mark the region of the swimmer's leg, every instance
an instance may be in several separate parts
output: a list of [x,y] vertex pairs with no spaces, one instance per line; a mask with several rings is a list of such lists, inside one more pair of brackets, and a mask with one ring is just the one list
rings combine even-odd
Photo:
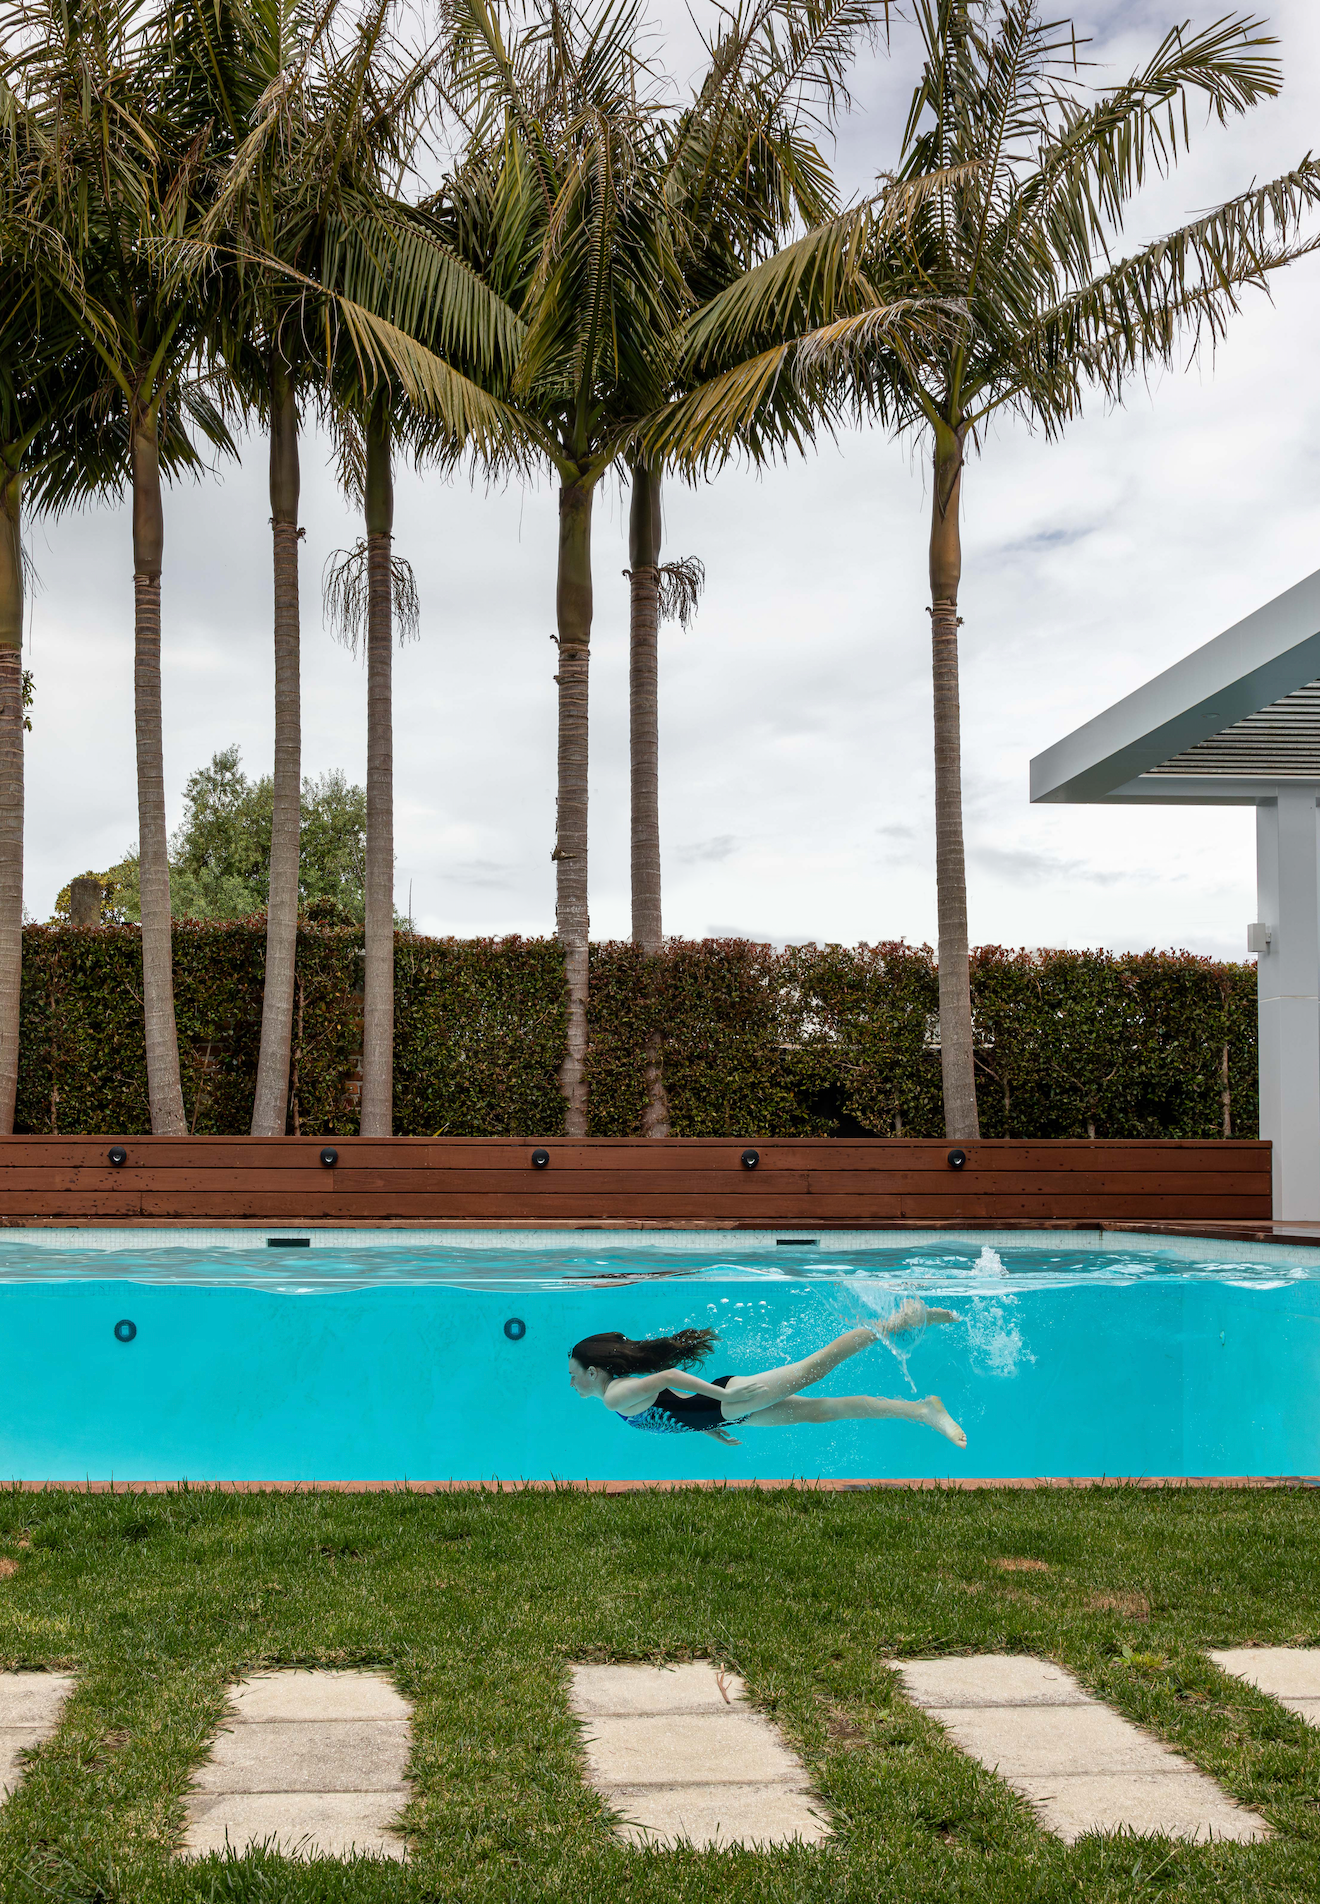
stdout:
[[795,1363],[753,1375],[732,1377],[725,1386],[726,1402],[724,1412],[726,1416],[742,1416],[753,1410],[763,1409],[822,1379],[843,1361],[873,1345],[879,1338],[876,1329],[861,1327],[848,1332],[822,1349]]
[[806,1358],[780,1368],[748,1376],[734,1376],[724,1387],[730,1400],[725,1409],[726,1416],[739,1416],[771,1405],[819,1381],[849,1357],[873,1345],[884,1336],[931,1323],[957,1320],[949,1310],[929,1310],[919,1299],[908,1298],[891,1317],[878,1321],[875,1326],[855,1328]]
[[751,1414],[745,1425],[766,1427],[800,1425],[858,1419],[897,1419],[914,1421],[930,1427],[961,1448],[966,1447],[966,1435],[944,1408],[939,1397],[933,1395],[916,1401],[867,1396],[816,1398],[793,1396]]

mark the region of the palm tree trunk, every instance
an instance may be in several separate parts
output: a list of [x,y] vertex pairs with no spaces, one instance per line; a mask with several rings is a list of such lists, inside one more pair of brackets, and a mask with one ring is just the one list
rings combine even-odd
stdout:
[[0,500],[0,1136],[13,1134],[17,1081],[21,986],[23,907],[24,786],[22,680],[22,646],[24,603],[21,539],[21,477],[6,462],[0,466],[4,484]]
[[300,480],[297,407],[291,381],[282,368],[273,374],[270,449],[270,491],[273,537],[274,599],[275,724],[272,831],[267,916],[267,939],[260,1052],[251,1129],[253,1136],[283,1136],[286,1130],[297,933],[300,859],[300,631],[298,561]]
[[633,467],[630,521],[630,712],[632,941],[649,955],[657,953],[662,945],[660,852],[658,802],[658,655],[659,569],[661,534],[660,475],[640,462]]
[[146,1059],[152,1133],[164,1135],[186,1135],[172,984],[172,929],[163,766],[160,655],[163,525],[157,412],[135,406],[132,416],[132,517],[135,596],[135,715],[139,825],[141,933]]
[[556,863],[556,932],[564,951],[568,997],[566,1049],[559,1073],[566,1106],[564,1130],[569,1137],[587,1136],[588,884],[588,666],[592,617],[591,520],[594,484],[579,482],[561,487],[556,605],[558,638],[558,765]]
[[931,622],[934,696],[934,740],[939,1009],[943,1095],[947,1138],[965,1140],[980,1136],[975,1085],[961,785],[957,607],[961,570],[959,511],[964,431],[941,426],[936,433],[934,489],[930,543]]
[[360,1131],[365,1136],[392,1136],[392,1072],[394,1020],[394,979],[392,686],[393,613],[391,555],[393,512],[390,423],[384,402],[374,405],[366,429],[366,483],[365,510],[368,550],[367,698],[368,702],[366,866],[365,871],[365,991]]
[[[639,461],[633,466],[630,523],[630,745],[632,939],[650,959],[662,950],[661,877],[658,800],[658,660],[659,570],[662,529],[660,473]],[[644,1049],[642,1135],[666,1138],[670,1133],[669,1109],[663,1079],[660,1039],[653,1035]]]

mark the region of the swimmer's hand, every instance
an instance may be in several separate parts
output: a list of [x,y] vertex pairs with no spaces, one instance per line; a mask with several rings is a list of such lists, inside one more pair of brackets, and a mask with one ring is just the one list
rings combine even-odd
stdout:
[[742,1445],[739,1440],[720,1429],[711,1428],[701,1431],[706,1435],[726,1445],[738,1446]]

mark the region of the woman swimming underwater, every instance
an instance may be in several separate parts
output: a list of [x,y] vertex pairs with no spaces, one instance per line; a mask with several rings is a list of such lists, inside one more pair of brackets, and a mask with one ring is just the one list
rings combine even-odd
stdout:
[[813,1398],[799,1394],[849,1358],[882,1338],[932,1323],[956,1321],[954,1314],[908,1298],[893,1315],[871,1327],[858,1327],[798,1362],[758,1374],[721,1376],[710,1382],[685,1370],[705,1359],[718,1338],[711,1329],[685,1329],[670,1337],[636,1341],[616,1332],[595,1334],[577,1343],[569,1354],[570,1385],[582,1398],[597,1398],[634,1428],[655,1433],[701,1432],[734,1446],[739,1444],[725,1429],[737,1425],[775,1427],[858,1419],[898,1419],[924,1423],[962,1449],[967,1438],[936,1395],[910,1401],[867,1395]]

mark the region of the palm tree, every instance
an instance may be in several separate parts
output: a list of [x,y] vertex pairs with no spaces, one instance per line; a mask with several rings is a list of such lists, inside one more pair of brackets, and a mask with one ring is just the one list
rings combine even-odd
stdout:
[[[225,130],[226,161],[201,230],[204,269],[219,269],[227,290],[218,303],[214,348],[237,400],[267,427],[273,566],[274,740],[272,828],[262,1022],[251,1131],[254,1136],[282,1136],[286,1130],[298,919],[301,806],[300,618],[298,565],[300,482],[299,432],[301,387],[316,370],[315,340],[307,334],[304,283],[319,261],[330,194],[343,182],[326,160],[326,135],[341,128],[326,117],[326,89],[314,85],[312,66],[335,12],[333,0],[313,24],[297,0],[260,0],[248,7],[219,10],[205,0],[175,0],[167,25],[172,56]],[[291,275],[275,277],[266,260],[275,258]]]
[[503,308],[441,245],[426,220],[385,186],[407,173],[423,118],[427,62],[403,53],[391,30],[392,0],[381,0],[341,32],[335,0],[311,22],[291,0],[268,0],[246,15],[239,59],[219,41],[210,0],[179,0],[199,73],[226,73],[215,89],[217,114],[228,114],[233,154],[204,227],[210,250],[236,288],[218,331],[218,348],[244,404],[269,430],[275,591],[275,760],[272,856],[261,1046],[252,1127],[256,1135],[284,1134],[286,1120],[298,900],[300,747],[298,574],[299,405],[312,399],[353,450],[350,488],[366,490],[367,537],[328,580],[328,606],[354,646],[360,637],[368,655],[368,898],[363,1130],[387,1135],[391,1125],[393,869],[390,674],[391,593],[398,599],[405,628],[415,607],[410,570],[388,554],[392,525],[391,418],[401,405],[418,412],[450,456],[469,443],[478,450],[501,428],[499,408],[449,360],[484,373],[514,351]]
[[12,1135],[17,1085],[23,910],[24,789],[22,667],[25,596],[21,508],[26,457],[51,401],[50,371],[34,380],[32,372],[40,350],[34,304],[11,266],[0,294],[10,318],[0,342],[0,1135]]
[[390,388],[383,381],[370,401],[358,443],[351,416],[339,424],[360,456],[360,486],[365,533],[354,549],[331,558],[324,585],[325,615],[354,652],[364,649],[367,671],[367,737],[364,1010],[360,1133],[365,1136],[392,1135],[394,959],[393,728],[392,665],[395,627],[403,640],[418,631],[419,605],[411,567],[393,552],[394,486]]
[[450,0],[445,98],[468,132],[467,158],[436,200],[436,217],[456,250],[478,268],[524,328],[509,400],[527,444],[555,471],[560,483],[556,607],[558,726],[555,928],[564,952],[568,999],[565,1054],[560,1073],[567,1136],[587,1132],[588,874],[588,679],[593,608],[592,517],[596,487],[623,450],[636,419],[661,401],[666,383],[661,342],[672,334],[687,297],[663,193],[662,91],[637,47],[643,22],[638,0],[601,0],[585,13],[570,13],[555,0],[534,7],[507,31],[504,12],[477,0]]
[[50,141],[10,82],[17,66],[13,55],[0,62],[0,334],[0,1135],[12,1135],[17,1087],[23,938],[24,755],[26,677],[21,664],[27,559],[23,539],[24,489],[53,447],[51,435],[86,397],[87,358],[61,300],[75,303],[89,323],[107,325],[88,300],[76,259],[40,214],[41,182]]
[[[455,248],[481,269],[526,328],[510,399],[531,445],[560,481],[556,606],[559,700],[555,926],[565,954],[569,1017],[561,1076],[567,1135],[587,1131],[588,881],[587,718],[592,595],[591,532],[594,492],[605,471],[624,456],[632,469],[631,591],[634,627],[637,938],[650,951],[660,944],[658,830],[655,807],[654,627],[660,607],[659,488],[662,466],[634,442],[636,425],[671,392],[680,322],[693,305],[769,249],[796,209],[815,219],[831,206],[827,169],[799,134],[800,100],[812,92],[835,95],[846,50],[884,6],[877,0],[747,0],[711,44],[711,69],[682,115],[670,112],[668,94],[642,48],[643,13],[631,0],[603,0],[583,14],[540,0],[506,31],[506,12],[476,0],[449,0],[446,98],[468,132],[468,160],[439,197],[437,213]],[[679,568],[669,580],[683,598],[694,571]],[[652,1102],[648,1127],[663,1128],[663,1107]]]
[[135,614],[135,716],[142,893],[141,930],[146,1057],[152,1131],[161,1135],[186,1132],[174,1011],[160,685],[161,583],[164,553],[163,475],[204,465],[189,426],[224,453],[235,447],[211,390],[196,374],[210,316],[203,293],[176,270],[174,251],[196,228],[213,125],[188,114],[152,16],[143,16],[135,0],[108,0],[94,8],[67,10],[49,0],[26,0],[14,17],[24,50],[12,66],[11,81],[46,141],[34,193],[40,213],[77,259],[96,315],[79,299],[61,295],[61,306],[100,372],[100,387],[85,403],[61,457],[48,459],[40,478],[41,500],[54,510],[98,496],[131,492]]
[[[287,1127],[299,896],[301,801],[300,633],[299,584],[300,406],[322,381],[317,319],[324,307],[315,294],[340,241],[342,224],[398,151],[396,128],[364,92],[388,11],[377,7],[366,32],[352,34],[347,51],[334,43],[335,0],[311,24],[299,0],[264,0],[252,10],[218,18],[208,0],[179,0],[174,31],[175,57],[188,58],[227,124],[232,158],[221,179],[203,230],[236,294],[224,300],[216,345],[243,405],[267,427],[273,556],[274,744],[272,835],[262,1025],[251,1128],[253,1136],[283,1135]],[[237,30],[228,42],[221,29],[228,22]]]
[[[847,100],[845,76],[860,36],[873,32],[889,9],[873,0],[739,0],[706,44],[708,64],[685,108],[668,127],[664,191],[692,308],[703,305],[781,245],[795,221],[812,228],[836,213],[838,196],[815,139]],[[630,660],[632,937],[650,955],[662,945],[661,876],[658,812],[658,628],[668,612],[686,623],[705,575],[700,562],[660,563],[662,462],[638,446],[630,456]],[[667,1122],[652,1090],[646,1127],[667,1135]],[[666,351],[677,372],[678,353],[669,339]]]
[[411,568],[393,552],[395,441],[401,434],[418,453],[451,467],[466,453],[489,468],[522,466],[524,434],[519,418],[495,393],[507,384],[521,330],[509,307],[447,243],[435,219],[398,195],[398,182],[410,172],[426,119],[430,61],[409,57],[388,30],[394,0],[378,0],[373,12],[355,23],[347,51],[334,63],[327,57],[325,117],[338,128],[330,145],[342,169],[332,213],[325,223],[315,277],[326,328],[324,410],[339,440],[341,476],[363,505],[365,537],[329,565],[324,592],[327,615],[353,647],[365,645],[368,729],[364,1011],[360,1130],[364,1136],[392,1134],[394,909],[392,653],[396,628],[403,639],[416,632],[419,609]]
[[[1172,360],[1180,342],[1219,334],[1246,286],[1297,256],[1297,223],[1320,196],[1320,169],[1309,161],[1115,262],[1125,207],[1144,181],[1173,167],[1190,138],[1190,107],[1198,98],[1221,123],[1278,90],[1277,69],[1253,20],[1223,20],[1200,35],[1171,31],[1143,69],[1122,85],[1084,94],[1071,24],[1042,20],[1036,0],[916,0],[923,62],[897,165],[876,200],[822,227],[712,300],[690,326],[686,365],[699,387],[652,429],[650,443],[696,468],[740,440],[756,455],[769,454],[854,410],[900,432],[929,432],[933,483],[929,551],[934,709],[941,1058],[947,1135],[962,1140],[978,1135],[961,800],[957,626],[961,569],[959,513],[965,452],[1005,408],[1053,438],[1079,410],[1088,389],[1119,402],[1131,378]],[[895,315],[925,306],[930,322],[904,332]]]

